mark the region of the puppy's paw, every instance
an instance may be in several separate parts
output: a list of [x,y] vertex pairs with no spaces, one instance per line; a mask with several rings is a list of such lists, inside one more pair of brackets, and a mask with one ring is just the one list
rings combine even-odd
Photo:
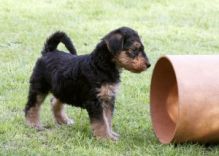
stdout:
[[112,135],[108,135],[106,136],[96,136],[96,139],[101,140],[105,140],[105,139],[114,141],[118,141],[119,139],[120,138]]
[[68,118],[65,124],[69,125],[73,125],[74,124],[74,120],[72,119],[70,119]]
[[69,118],[56,118],[56,122],[60,125],[64,124],[69,125],[73,125],[74,124],[74,120]]
[[103,140],[106,139],[110,140],[115,141],[119,140],[119,137],[114,135],[111,133],[108,133],[104,134],[94,134],[95,138],[99,140]]
[[112,135],[119,138],[121,136],[119,134],[113,131],[112,130]]
[[112,134],[110,137],[111,140],[114,141],[118,141],[119,139],[119,135],[118,134],[116,135]]
[[26,125],[39,131],[40,131],[44,130],[43,126],[38,122],[33,122],[30,120],[26,119]]

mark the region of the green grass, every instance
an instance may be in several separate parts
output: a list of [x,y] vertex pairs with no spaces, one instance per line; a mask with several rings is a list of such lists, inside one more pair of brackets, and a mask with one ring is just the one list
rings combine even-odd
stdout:
[[[153,132],[151,124],[149,108],[149,89],[152,70],[156,61],[160,56],[168,54],[219,54],[219,0],[213,0],[209,1],[203,0],[149,0],[145,1],[139,0],[114,0],[106,1],[98,0],[94,1],[90,0],[77,1],[69,0],[22,0],[18,1],[12,0],[5,0],[0,2],[0,121],[0,155],[102,155],[165,155],[169,156],[174,155],[219,155],[219,146],[213,146],[207,147],[198,144],[166,145],[161,145],[156,138]],[[114,119],[114,129],[120,133],[121,137],[119,141],[115,143],[111,141],[98,141],[93,138],[90,130],[87,113],[82,109],[68,107],[67,113],[76,121],[75,126],[65,126],[59,127],[54,123],[50,109],[49,98],[44,103],[41,117],[43,123],[49,129],[39,132],[29,128],[25,125],[23,110],[26,101],[28,86],[28,80],[35,61],[40,55],[40,51],[47,36],[56,30],[62,30],[67,32],[73,40],[79,53],[82,54],[88,53],[93,49],[100,38],[110,31],[121,26],[128,26],[137,30],[141,36],[147,52],[153,66],[146,72],[138,75],[125,71],[122,73],[122,82],[119,94],[116,103],[116,111]],[[63,49],[63,45],[58,47]]]

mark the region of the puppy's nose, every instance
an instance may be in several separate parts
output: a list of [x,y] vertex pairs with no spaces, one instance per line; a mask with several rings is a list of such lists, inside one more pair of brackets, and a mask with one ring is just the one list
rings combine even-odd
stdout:
[[152,65],[148,62],[146,62],[147,69],[148,68]]

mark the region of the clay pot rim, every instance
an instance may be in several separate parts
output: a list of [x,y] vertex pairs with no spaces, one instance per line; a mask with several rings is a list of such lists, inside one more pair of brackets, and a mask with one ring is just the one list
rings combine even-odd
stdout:
[[[180,96],[181,98],[180,94],[180,90],[179,83],[178,84],[179,78],[178,79],[177,74],[174,66],[171,60],[171,56],[175,56],[173,55],[165,55],[161,56],[158,60],[155,65],[154,70],[152,74],[152,78],[153,78],[153,74],[155,71],[156,66],[157,66],[159,61],[164,59],[164,60],[168,61],[169,65],[170,63],[171,68],[173,71],[176,83],[177,95],[178,95],[177,100],[177,106],[178,112],[176,120],[176,122],[172,124],[176,124],[174,126],[174,128],[171,135],[168,140],[164,140],[166,141],[159,139],[161,138],[157,136],[156,131],[155,125],[153,121],[152,120],[152,124],[153,130],[156,136],[159,140],[161,143],[166,144],[170,144],[168,143],[173,142],[174,144],[174,139],[176,135],[177,130],[180,124],[178,121],[181,121],[179,120],[180,118],[180,107],[181,103]],[[150,97],[152,94],[152,81],[151,83],[150,92]],[[152,113],[152,107],[150,107],[150,112]],[[153,116],[152,114],[150,115]]]

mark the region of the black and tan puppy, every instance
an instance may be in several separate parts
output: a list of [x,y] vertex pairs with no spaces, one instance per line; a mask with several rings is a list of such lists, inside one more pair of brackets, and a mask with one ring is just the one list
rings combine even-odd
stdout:
[[[25,109],[25,115],[27,123],[31,126],[37,128],[41,128],[39,117],[40,106],[49,92],[51,92],[54,96],[51,102],[52,104],[52,109],[55,119],[58,124],[72,124],[74,121],[68,118],[64,111],[64,104],[68,104],[86,109],[89,115],[91,125],[94,136],[98,138],[109,138],[117,141],[119,135],[112,130],[112,118],[116,94],[120,81],[120,73],[123,68],[135,73],[139,73],[146,70],[150,65],[147,57],[144,51],[144,47],[136,31],[127,27],[123,27],[113,31],[106,35],[89,55],[76,56],[76,51],[69,37],[64,32],[57,32],[48,38],[42,51],[42,56],[37,61],[30,80],[30,84],[28,100]],[[57,50],[57,46],[61,41],[71,53],[67,53]]]

